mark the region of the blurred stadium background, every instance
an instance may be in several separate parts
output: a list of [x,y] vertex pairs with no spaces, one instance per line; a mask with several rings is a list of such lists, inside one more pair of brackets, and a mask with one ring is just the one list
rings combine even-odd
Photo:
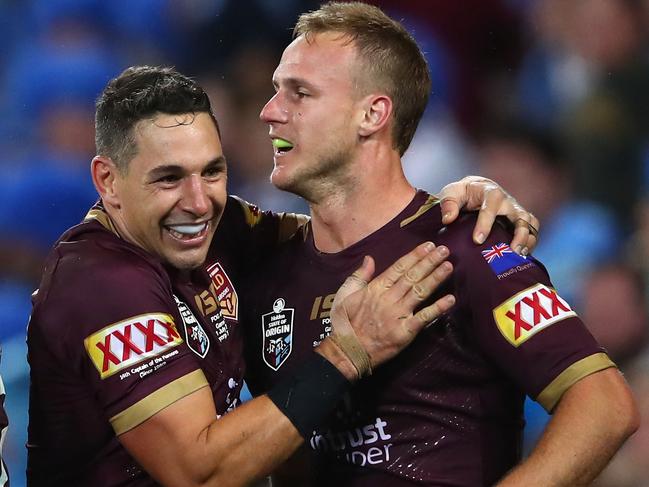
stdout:
[[[645,422],[596,484],[608,487],[649,487],[649,363],[646,280],[649,272],[649,0],[376,0],[379,5],[408,26],[426,52],[435,86],[428,110],[406,158],[406,171],[417,186],[433,191],[468,172],[495,178],[543,221],[542,236],[536,255],[546,263],[558,289],[576,308],[625,373],[637,395]],[[0,228],[0,341],[3,351],[0,372],[5,380],[10,427],[4,449],[13,487],[24,486],[28,382],[25,340],[31,293],[37,284],[44,254],[62,231],[79,221],[96,198],[87,169],[94,152],[93,114],[95,98],[109,79],[131,64],[172,65],[199,80],[208,90],[221,126],[230,174],[230,191],[269,209],[300,211],[307,209],[294,197],[275,191],[267,181],[272,159],[266,127],[258,119],[259,110],[272,93],[271,76],[297,15],[320,4],[307,0],[0,0],[0,114]],[[530,448],[547,418],[531,403],[527,410],[526,448]]]

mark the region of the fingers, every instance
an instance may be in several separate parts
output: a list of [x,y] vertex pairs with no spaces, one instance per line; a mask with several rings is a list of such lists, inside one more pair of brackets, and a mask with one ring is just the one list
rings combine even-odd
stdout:
[[442,216],[442,222],[444,225],[448,225],[458,217],[461,206],[455,198],[447,197],[441,200],[440,204]]
[[471,187],[477,187],[481,188],[482,202],[473,233],[473,241],[477,244],[481,244],[485,241],[486,237],[490,232],[496,218],[503,205],[503,201],[509,196],[499,186],[480,182],[470,184]]
[[409,291],[403,296],[400,305],[411,312],[423,301],[430,297],[437,289],[452,273],[453,267],[450,262],[444,261],[437,266],[427,276],[418,282],[411,285]]
[[368,286],[372,290],[381,291],[392,288],[395,283],[400,279],[414,266],[435,249],[435,245],[431,242],[426,242],[419,245],[413,250],[399,259],[381,274],[370,282]]
[[411,317],[404,321],[402,326],[404,326],[413,336],[419,333],[423,329],[443,314],[448,312],[452,308],[456,301],[454,295],[446,295],[430,305],[424,308]]
[[396,302],[402,299],[402,304],[410,310],[414,309],[420,302],[428,298],[441,282],[446,279],[452,270],[452,265],[448,262],[443,262],[449,255],[448,247],[443,246],[439,246],[412,266],[386,293],[386,299],[392,299]]
[[528,223],[522,218],[518,218],[514,223],[514,235],[509,247],[519,254],[523,255],[527,255],[528,252],[527,243],[529,241],[530,233]]
[[482,244],[491,230],[498,214],[507,217],[514,225],[514,235],[510,247],[519,254],[526,255],[534,249],[538,242],[539,220],[531,213],[521,206],[514,198],[495,182],[486,178],[471,176],[464,179],[468,180],[466,187],[467,199],[466,210],[475,209],[475,205],[479,204],[480,209],[473,233],[473,239],[476,244]]
[[[478,209],[481,205],[475,205],[475,201],[483,201],[482,193],[486,184],[496,185],[490,180],[477,176],[467,176],[459,181],[451,183],[443,187],[438,195],[442,216],[442,223],[446,226],[457,218],[461,209],[465,207],[469,211]],[[471,183],[482,183],[475,186]]]
[[539,234],[538,230],[539,226],[539,221],[534,215],[519,207],[518,214],[520,215],[514,222],[514,236],[510,245],[511,248],[521,255],[527,255],[535,248],[538,242],[538,238]]

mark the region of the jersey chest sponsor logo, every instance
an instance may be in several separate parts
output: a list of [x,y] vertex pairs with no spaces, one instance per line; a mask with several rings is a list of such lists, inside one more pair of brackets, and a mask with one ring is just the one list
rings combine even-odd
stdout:
[[177,297],[174,295],[175,300],[185,329],[185,337],[187,345],[194,353],[202,358],[206,356],[210,346],[210,342],[209,337],[189,307]]
[[293,331],[294,309],[285,307],[286,304],[284,298],[277,298],[273,304],[273,311],[262,315],[262,331],[263,335],[262,348],[262,356],[265,363],[276,372],[288,358],[292,350],[293,336]]
[[91,360],[99,372],[102,379],[106,378],[121,370],[147,358],[155,356],[184,342],[177,331],[173,318],[169,315],[161,313],[151,313],[133,317],[108,326],[84,339],[84,345]]
[[571,309],[567,302],[560,298],[556,291],[542,284],[536,284],[512,297],[493,310],[494,318],[501,333],[512,345],[518,346],[540,331],[553,324],[572,316],[576,316],[575,312]]
[[316,453],[332,456],[343,459],[349,463],[360,466],[376,465],[389,462],[391,458],[391,448],[393,444],[387,442],[393,437],[389,432],[389,423],[378,417],[368,424],[359,424],[344,430],[329,430],[322,432],[314,431],[308,443]]
[[206,269],[211,278],[214,285],[213,291],[224,317],[238,320],[238,295],[229,277],[220,263],[216,262]]

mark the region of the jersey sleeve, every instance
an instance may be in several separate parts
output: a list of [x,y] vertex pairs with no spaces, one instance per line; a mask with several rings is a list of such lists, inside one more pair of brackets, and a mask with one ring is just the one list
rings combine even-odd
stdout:
[[306,215],[291,213],[276,213],[269,211],[263,211],[258,207],[236,196],[229,196],[222,218],[210,249],[210,258],[215,259],[222,258],[223,255],[236,255],[239,262],[249,264],[276,247],[278,243],[285,242],[310,220]]
[[[175,401],[207,385],[206,379],[196,360],[178,331],[180,319],[170,286],[163,271],[141,259],[107,254],[98,262],[91,256],[86,266],[94,272],[82,272],[64,262],[59,263],[61,271],[54,274],[49,294],[41,299],[50,301],[50,305],[34,309],[42,316],[33,316],[32,322],[39,324],[30,334],[32,349],[47,352],[34,355],[35,359],[50,358],[89,387],[104,415],[110,422],[117,435],[132,429]],[[40,310],[47,310],[47,317]]]
[[500,226],[495,226],[487,241],[479,247],[471,243],[471,230],[474,219],[459,224],[451,233],[456,233],[455,246],[449,242],[455,266],[454,277],[458,314],[470,324],[469,333],[488,359],[512,380],[516,386],[538,402],[548,411],[552,411],[565,391],[583,377],[615,365],[593,338],[581,320],[553,286],[543,265],[532,257],[526,258],[518,255],[507,245],[512,236]]

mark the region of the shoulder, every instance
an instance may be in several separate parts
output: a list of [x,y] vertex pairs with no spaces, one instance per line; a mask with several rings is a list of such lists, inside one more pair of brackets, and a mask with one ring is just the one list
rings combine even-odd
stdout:
[[222,219],[222,222],[226,222],[230,224],[244,225],[249,227],[253,227],[261,221],[263,214],[262,210],[258,206],[247,201],[235,195],[228,195],[226,205]]
[[167,274],[159,260],[145,251],[108,232],[102,230],[85,234],[80,238],[58,242],[48,260],[51,268],[45,269],[44,278],[51,274],[52,279],[50,287],[59,286],[76,288],[86,294],[105,292],[115,288],[122,294],[148,283],[168,282]]
[[60,333],[65,336],[88,333],[130,317],[151,313],[170,313],[173,309],[173,297],[169,278],[161,264],[151,256],[108,232],[91,232],[77,234],[59,242],[48,257],[40,285],[33,298],[33,308],[30,331],[39,330],[45,334]]
[[551,287],[550,279],[544,266],[536,259],[530,256],[526,257],[518,255],[509,245],[512,235],[506,220],[497,219],[490,233],[484,243],[479,245],[473,242],[472,235],[477,218],[477,214],[467,214],[461,216],[457,221],[443,228],[439,233],[439,238],[435,243],[447,245],[451,252],[450,259],[454,266],[453,279],[457,285],[459,294],[481,295],[484,299],[489,298],[492,302],[501,301],[530,286],[540,283]]

